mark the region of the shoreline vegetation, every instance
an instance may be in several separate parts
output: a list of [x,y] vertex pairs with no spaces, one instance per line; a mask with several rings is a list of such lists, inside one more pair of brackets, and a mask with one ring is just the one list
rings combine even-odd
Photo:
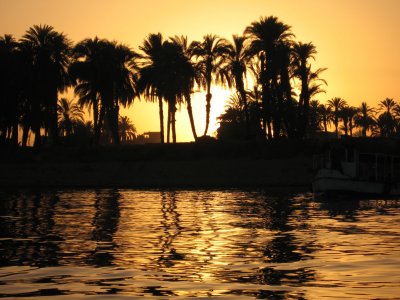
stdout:
[[[363,101],[359,108],[349,106],[343,98],[335,97],[322,104],[319,99],[328,83],[320,76],[327,68],[316,68],[311,64],[316,60],[317,50],[313,43],[297,41],[291,26],[274,16],[262,17],[248,25],[241,35],[234,35],[229,39],[212,34],[205,34],[201,40],[188,41],[188,37],[178,35],[166,37],[159,33],[149,33],[135,50],[117,41],[112,41],[95,36],[74,43],[64,34],[47,25],[32,25],[19,40],[9,33],[0,37],[0,145],[28,146],[28,138],[35,147],[57,145],[67,140],[95,145],[117,145],[136,139],[136,128],[128,117],[120,115],[120,107],[130,107],[134,101],[143,100],[159,104],[159,143],[177,143],[175,111],[183,105],[187,110],[194,142],[207,137],[213,101],[212,87],[218,85],[230,89],[232,93],[222,114],[217,118],[220,125],[216,137],[221,140],[246,140],[301,139],[314,138],[317,134],[334,135],[327,130],[334,126],[336,138],[343,132],[347,136],[399,136],[400,105],[392,98],[387,98],[379,103],[378,111]],[[195,129],[195,115],[191,102],[194,91],[204,91],[206,116],[204,133],[200,134]],[[76,100],[63,98],[67,89],[73,89]],[[91,113],[92,121],[85,120],[84,107]]]
[[[0,37],[0,188],[37,187],[200,187],[293,187],[307,189],[312,179],[313,154],[330,149],[335,144],[353,140],[352,136],[363,136],[354,142],[370,144],[367,149],[384,150],[389,140],[400,136],[400,104],[392,98],[383,99],[376,109],[363,102],[359,108],[350,106],[343,98],[335,97],[323,104],[318,100],[328,83],[320,76],[326,69],[313,66],[318,51],[313,43],[297,41],[291,27],[274,16],[260,18],[247,26],[241,35],[234,35],[229,39],[206,33],[200,41],[190,41],[184,36],[165,37],[160,33],[149,33],[135,51],[126,45],[95,36],[74,43],[64,34],[47,25],[32,25],[18,41],[10,33]],[[120,107],[128,107],[135,101],[142,100],[158,104],[159,132],[148,132],[148,136],[155,136],[158,143],[141,145],[133,122],[120,114]],[[215,99],[211,92],[214,85],[229,88],[232,92],[224,111],[217,119],[220,125],[215,138],[209,136],[210,113]],[[175,113],[182,105],[188,111],[194,143],[177,143]],[[195,117],[191,102],[194,92],[203,90],[206,115],[204,133],[196,132]],[[69,88],[73,88],[76,100],[61,98]],[[84,108],[91,112],[92,121],[85,120]]]

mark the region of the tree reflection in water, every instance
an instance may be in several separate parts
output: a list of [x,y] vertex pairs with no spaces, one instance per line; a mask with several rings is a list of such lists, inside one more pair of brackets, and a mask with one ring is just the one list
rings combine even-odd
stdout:
[[95,202],[94,204],[95,214],[92,221],[93,230],[91,239],[96,243],[95,249],[90,254],[87,259],[87,263],[99,266],[108,266],[113,264],[115,249],[117,246],[114,240],[114,236],[118,229],[118,225],[120,217],[120,213],[119,200],[121,196],[119,192],[114,190],[111,190],[106,192],[98,191],[95,192]]
[[9,219],[0,218],[0,238],[7,238],[12,237],[14,238],[4,240],[1,246],[0,265],[4,266],[11,265],[51,266],[58,265],[59,242],[63,240],[54,230],[54,216],[55,206],[59,200],[57,193],[48,193],[44,194],[35,192],[23,195],[14,195],[13,201],[2,201],[2,212],[7,214]]

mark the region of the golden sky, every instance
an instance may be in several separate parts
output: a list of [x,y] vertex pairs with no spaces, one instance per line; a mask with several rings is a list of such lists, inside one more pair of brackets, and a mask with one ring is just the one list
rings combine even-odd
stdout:
[[[11,33],[18,39],[33,24],[51,24],[57,31],[64,32],[72,41],[77,42],[85,38],[97,36],[121,42],[136,50],[148,34],[161,32],[165,37],[175,35],[187,35],[190,40],[200,40],[206,33],[213,33],[229,39],[234,34],[241,34],[247,25],[263,16],[275,15],[282,21],[292,26],[292,30],[298,41],[307,42],[311,41],[316,45],[318,53],[314,67],[328,67],[322,77],[328,81],[327,93],[317,97],[322,103],[333,97],[343,97],[350,104],[358,106],[363,100],[373,105],[387,97],[400,101],[400,34],[400,0],[247,0],[202,0],[197,2],[188,0],[78,0],[59,1],[49,0],[0,0],[0,34]],[[128,110],[122,110],[122,115],[128,115],[134,122],[139,132],[159,130],[157,105],[136,101]],[[230,93],[217,88],[213,94],[210,134],[217,129],[215,117],[223,111],[224,100]],[[187,111],[183,107],[177,117],[177,131],[178,141],[190,141],[192,138]],[[195,120],[199,134],[203,133],[205,114],[205,97],[198,92],[193,99]]]

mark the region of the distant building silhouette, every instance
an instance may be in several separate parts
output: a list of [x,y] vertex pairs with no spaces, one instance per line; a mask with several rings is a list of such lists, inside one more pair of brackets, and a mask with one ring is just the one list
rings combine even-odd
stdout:
[[145,132],[142,134],[137,136],[135,142],[135,143],[139,144],[152,143],[160,143],[160,132]]

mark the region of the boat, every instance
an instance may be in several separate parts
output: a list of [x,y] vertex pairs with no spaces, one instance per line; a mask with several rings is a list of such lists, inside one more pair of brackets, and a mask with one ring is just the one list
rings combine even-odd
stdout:
[[343,148],[339,147],[331,150],[327,153],[314,157],[314,168],[318,170],[312,184],[313,194],[362,194],[369,195],[400,196],[400,156],[376,152],[361,152],[353,148]]

